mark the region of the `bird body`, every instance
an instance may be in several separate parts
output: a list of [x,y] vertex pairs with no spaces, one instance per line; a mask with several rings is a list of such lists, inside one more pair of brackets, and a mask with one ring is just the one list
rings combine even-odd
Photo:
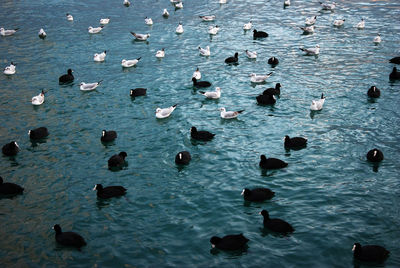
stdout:
[[339,27],[343,25],[345,21],[345,19],[335,19],[333,23],[334,26]]
[[267,89],[263,91],[263,95],[268,95],[266,94],[275,95],[280,95],[280,91],[281,85],[280,83],[276,83],[275,88],[267,88]]
[[106,131],[107,130],[102,130],[101,141],[102,142],[109,142],[114,141],[117,137],[117,132],[112,130]]
[[365,22],[363,18],[362,18],[360,22],[358,24],[357,22],[356,28],[360,30],[365,28]]
[[389,76],[390,81],[391,80],[395,80],[400,79],[400,72],[398,72],[396,67],[393,67],[392,71]]
[[100,18],[100,23],[101,25],[105,25],[109,23],[110,22],[110,18],[102,18],[101,20]]
[[376,89],[376,86],[371,86],[367,93],[368,96],[372,98],[376,98],[380,97],[380,91],[377,87]]
[[39,105],[43,104],[44,100],[45,100],[44,95],[45,97],[45,92],[42,90],[40,94],[36,96],[32,97],[32,105]]
[[316,22],[317,16],[313,16],[313,17],[306,18],[305,23],[305,25],[309,26],[315,24]]
[[142,41],[146,41],[150,36],[150,34],[142,34],[131,32],[130,33],[137,39],[135,40]]
[[244,248],[249,240],[242,234],[237,234],[239,235],[227,235],[221,238],[219,237],[214,236],[210,239],[210,243],[211,243],[213,248],[216,248],[222,250],[239,250]]
[[68,13],[67,12],[66,17],[68,21],[73,21],[74,19],[72,15]]
[[106,49],[104,52],[97,54],[99,53],[95,53],[94,56],[94,61],[99,62],[101,62],[105,60],[106,54]]
[[191,138],[198,140],[204,141],[208,141],[212,140],[215,135],[216,134],[211,133],[207,131],[198,131],[196,127],[191,127],[190,134],[191,132]]
[[198,88],[202,88],[209,87],[212,85],[210,82],[206,81],[196,81],[198,80],[194,77],[192,77],[193,86]]
[[67,74],[65,74],[59,77],[59,83],[70,83],[74,80],[74,76],[72,74],[73,70],[72,69],[68,69],[67,72]]
[[130,92],[130,96],[132,97],[145,96],[147,92],[147,89],[145,88],[134,88],[136,89],[131,89]]
[[191,160],[191,156],[189,152],[187,151],[182,151],[178,153],[175,158],[175,163],[178,165],[185,165],[189,164],[190,160]]
[[268,33],[261,31],[257,31],[255,28],[253,31],[253,37],[254,39],[259,38],[264,38],[268,37]]
[[3,28],[0,28],[0,35],[3,36],[9,36],[15,34],[16,32],[19,28],[7,30]]
[[200,55],[205,56],[210,56],[210,47],[208,46],[205,47],[207,48],[201,48],[200,46],[198,47]]
[[268,73],[270,74],[262,75],[258,75],[254,73],[250,74],[250,79],[252,83],[261,83],[265,82],[267,78],[269,78],[272,74],[272,72]]
[[179,2],[175,3],[175,8],[178,9],[182,9],[183,7],[183,3],[182,2]]
[[367,156],[368,161],[373,162],[381,162],[384,158],[383,152],[376,148],[369,151],[368,152],[366,158]]
[[250,30],[252,27],[252,21],[247,22],[249,23],[244,24],[243,29],[243,30],[247,31],[245,30]]
[[284,0],[284,4],[285,8],[286,6],[290,6],[291,4],[290,0]]
[[290,224],[285,221],[281,219],[275,218],[271,219],[269,216],[269,215],[268,211],[264,210],[263,209],[260,213],[263,217],[263,223],[264,227],[274,232],[285,234],[289,233],[294,232],[294,229]]
[[146,17],[145,20],[145,24],[148,25],[153,25],[153,22],[151,18]]
[[114,197],[117,197],[125,195],[127,190],[122,186],[109,186],[102,188],[104,187],[100,184],[96,184],[93,189],[93,191],[97,191],[97,196],[98,198],[107,199]]
[[215,91],[209,91],[207,92],[201,91],[198,92],[203,95],[207,98],[212,99],[219,99],[221,95],[221,88],[216,86]]
[[220,29],[221,28],[217,25],[215,26],[209,26],[208,34],[209,33],[211,35],[216,35]]
[[314,25],[310,26],[304,27],[299,27],[303,30],[303,34],[309,34],[314,33],[315,27]]
[[256,99],[258,104],[263,105],[272,105],[276,103],[276,100],[273,94],[262,94],[256,97]]
[[376,37],[374,37],[373,42],[373,43],[377,44],[381,43],[382,39],[381,41],[381,37],[379,33],[378,33]]
[[5,67],[3,73],[7,75],[12,75],[16,73],[16,66],[12,61],[10,65]]
[[391,59],[388,61],[391,63],[400,64],[400,57],[395,57]]
[[278,169],[283,168],[288,166],[289,165],[285,162],[279,159],[275,158],[266,158],[266,156],[265,155],[261,155],[260,160],[261,158],[259,165],[262,169]]
[[361,261],[367,262],[380,263],[384,262],[387,258],[389,256],[390,252],[383,247],[378,245],[368,245],[362,246],[358,243],[355,243],[352,250],[353,252],[353,257],[358,260]]
[[3,179],[0,175],[0,195],[13,195],[22,194],[24,190],[24,188],[16,184],[7,182],[3,182]]
[[307,143],[307,139],[302,137],[296,137],[290,138],[287,134],[284,139],[284,147],[288,149],[294,149],[306,147]]
[[161,119],[169,117],[174,110],[176,109],[177,105],[176,103],[175,105],[165,108],[157,108],[156,111],[156,118]]
[[180,22],[176,29],[176,33],[178,34],[182,34],[184,31],[184,30],[183,26]]
[[124,0],[123,3],[124,6],[129,7],[130,5],[131,4],[129,0]]
[[31,130],[28,131],[28,134],[31,140],[39,140],[45,138],[49,135],[48,129],[45,127],[41,127]]
[[93,83],[89,83],[81,82],[80,85],[80,90],[83,91],[90,91],[95,89],[101,84],[102,80],[101,81]]
[[245,50],[246,56],[250,59],[256,59],[257,57],[257,52],[255,51],[251,52],[253,51]]
[[139,58],[131,60],[129,60],[123,59],[121,62],[122,67],[128,68],[131,67],[135,66],[139,61],[141,58],[140,56]]
[[211,21],[215,20],[216,16],[214,15],[207,15],[205,16],[198,16],[204,21]]
[[313,48],[301,48],[299,49],[306,53],[306,55],[314,55],[314,56],[319,54],[320,50],[320,46],[318,44]]
[[230,64],[237,64],[238,62],[238,52],[236,52],[233,57],[229,57],[225,59],[225,63]]
[[195,78],[196,80],[200,80],[202,76],[201,77],[201,72],[200,72],[198,67],[194,73],[193,72],[192,78]]
[[92,34],[94,34],[98,33],[102,30],[104,26],[95,27],[89,26],[88,28],[88,32]]
[[41,28],[38,33],[38,36],[42,39],[44,39],[47,35],[43,28]]
[[58,243],[64,246],[73,247],[79,249],[87,244],[82,236],[74,232],[62,232],[61,227],[57,224],[52,228],[54,229],[56,233],[55,238]]
[[278,58],[274,57],[272,57],[268,59],[268,64],[270,64],[274,66],[278,64],[279,64],[279,62]]
[[165,51],[163,47],[161,50],[157,51],[155,56],[158,58],[164,58],[165,56]]
[[13,141],[9,143],[4,145],[2,148],[2,153],[7,156],[14,156],[18,153],[20,149],[17,143],[18,142]]
[[165,18],[168,18],[169,17],[169,13],[166,8],[165,10],[164,8],[162,16]]
[[276,193],[267,188],[256,188],[251,190],[247,188],[246,188],[242,191],[241,195],[243,195],[244,200],[249,201],[256,202],[260,202],[271,199],[275,194]]
[[122,169],[122,168],[125,164],[125,158],[127,157],[127,153],[125,152],[121,152],[118,154],[116,154],[110,157],[108,161],[108,165],[109,169],[116,168]]
[[223,107],[219,109],[220,111],[220,115],[222,119],[232,119],[237,118],[238,115],[244,111],[245,110],[233,111],[225,111],[227,110]]
[[320,3],[322,10],[328,11],[332,11],[336,8],[336,4],[335,2],[329,3],[324,3],[320,2]]
[[325,100],[325,98],[322,92],[321,97],[319,100],[313,100],[311,106],[310,105],[310,110],[317,111],[322,110]]

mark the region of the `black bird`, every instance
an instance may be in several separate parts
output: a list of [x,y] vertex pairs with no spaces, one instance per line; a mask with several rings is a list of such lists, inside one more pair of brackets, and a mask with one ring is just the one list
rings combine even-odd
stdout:
[[259,38],[263,38],[268,37],[268,33],[261,31],[257,31],[255,28],[253,31],[253,37],[254,39]]
[[56,233],[55,238],[58,243],[64,246],[73,247],[77,248],[79,251],[81,247],[86,245],[86,243],[83,237],[78,234],[74,232],[62,232],[61,227],[57,224],[52,228],[54,229]]
[[212,86],[211,85],[211,83],[207,81],[196,81],[198,80],[194,77],[192,78],[193,84],[193,86],[199,88],[203,88]]
[[216,135],[207,131],[197,131],[197,128],[193,126],[192,126],[190,131],[191,135],[191,138],[198,140],[206,141],[210,141]]
[[244,198],[244,200],[249,201],[256,202],[260,202],[271,199],[275,194],[276,193],[267,188],[257,188],[250,190],[248,188],[244,188],[246,189],[243,189],[242,194]]
[[391,59],[390,60],[389,62],[391,63],[400,64],[400,57],[395,57]]
[[276,103],[276,100],[272,94],[263,94],[256,97],[256,99],[258,104],[263,105],[271,105]]
[[35,140],[43,139],[49,135],[49,133],[46,127],[41,127],[31,130],[28,131],[28,136],[29,134],[30,139]]
[[113,168],[118,168],[122,169],[122,168],[125,164],[125,158],[127,157],[127,153],[125,152],[120,152],[118,155],[116,154],[111,157],[110,158],[108,161],[108,166],[110,169]]
[[233,57],[229,57],[225,59],[225,63],[231,64],[234,63],[232,64],[238,63],[238,52],[236,52]]
[[59,83],[69,83],[73,81],[74,80],[74,76],[72,74],[73,70],[72,69],[68,69],[67,74],[65,74],[59,77]]
[[377,87],[376,89],[376,86],[371,86],[367,93],[368,96],[372,98],[376,98],[380,97],[380,91]]
[[393,80],[400,79],[400,72],[398,72],[396,67],[393,67],[392,73],[389,75],[390,80]]
[[18,145],[15,141],[13,141],[9,143],[4,145],[2,148],[2,153],[7,156],[14,156],[18,153],[20,149]]
[[175,158],[175,163],[178,165],[188,165],[191,160],[191,156],[189,152],[187,151],[182,151],[178,153]]
[[268,64],[272,65],[276,66],[275,65],[279,64],[279,60],[275,57],[272,57],[268,59]]
[[307,146],[307,139],[302,137],[296,137],[290,138],[287,134],[284,139],[284,147],[288,149],[293,149],[302,148]]
[[279,159],[273,158],[266,158],[265,154],[260,156],[261,160],[259,166],[263,169],[278,169],[283,168],[288,166],[289,165],[285,162]]
[[215,236],[214,236],[210,239],[210,243],[211,243],[213,248],[217,248],[221,250],[238,250],[243,248],[249,240],[242,234],[238,234],[240,235],[227,235],[222,238]]
[[126,194],[127,189],[121,186],[108,186],[104,188],[103,187],[101,184],[96,184],[94,188],[93,187],[93,191],[97,190],[97,197],[104,199],[106,199],[114,197],[118,197]]
[[24,188],[16,184],[7,182],[5,183],[4,184],[3,179],[0,175],[0,195],[13,195],[22,194],[24,189]]
[[381,263],[385,261],[388,256],[389,256],[390,252],[383,247],[378,245],[368,245],[362,246],[358,243],[355,243],[352,250],[354,258],[360,261],[368,262]]
[[280,91],[281,85],[280,83],[276,83],[275,88],[267,88],[267,89],[263,91],[263,95],[280,95]]
[[111,130],[109,131],[103,130],[102,132],[101,141],[104,142],[109,142],[113,141],[117,138],[117,134],[116,131]]
[[264,210],[263,209],[260,213],[260,215],[262,215],[264,219],[263,222],[264,227],[274,232],[285,234],[290,233],[294,231],[294,229],[290,224],[285,221],[281,219],[276,218],[272,219],[269,216],[269,215],[268,211]]
[[147,91],[147,89],[145,88],[134,88],[136,89],[131,89],[130,92],[130,96],[132,97],[145,96]]
[[366,156],[369,161],[374,162],[380,162],[384,159],[384,155],[383,155],[382,151],[381,151],[376,148],[371,150],[367,153],[367,156]]

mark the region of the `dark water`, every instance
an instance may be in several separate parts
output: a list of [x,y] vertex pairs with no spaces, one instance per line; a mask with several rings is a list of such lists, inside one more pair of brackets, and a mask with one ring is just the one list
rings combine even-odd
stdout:
[[[320,13],[319,1],[293,1],[289,8],[283,10],[283,1],[229,1],[223,6],[216,1],[184,1],[184,9],[175,11],[169,1],[134,1],[128,9],[119,1],[4,1],[0,2],[0,27],[21,29],[13,36],[0,38],[0,61],[3,68],[12,61],[17,63],[17,73],[12,76],[0,75],[0,145],[16,140],[22,149],[16,158],[0,157],[1,177],[24,186],[24,195],[10,199],[0,199],[0,263],[6,267],[18,266],[181,267],[352,267],[353,263],[351,248],[354,242],[383,245],[392,252],[385,266],[400,267],[399,168],[399,128],[400,82],[390,82],[388,76],[393,66],[387,60],[399,55],[400,1],[339,1],[335,13]],[[210,236],[241,233],[250,239],[247,251],[241,254],[211,253]],[[57,247],[51,227],[57,223],[67,230],[79,232],[89,243],[81,252]],[[287,237],[278,237],[264,232],[259,212],[266,208],[272,216],[282,218],[294,225],[295,233]],[[192,88],[190,78],[197,66],[205,79],[222,88],[222,97],[216,101],[207,101]],[[268,187],[277,193],[271,201],[259,204],[245,204],[240,194],[244,187]],[[96,183],[107,185],[122,185],[128,189],[126,197],[101,202],[91,190]],[[255,96],[277,82],[282,83],[281,96],[273,107],[256,106]],[[287,169],[265,173],[258,168],[260,153],[289,162]],[[193,125],[216,133],[214,140],[205,144],[192,143],[188,129]],[[283,147],[284,135],[308,137],[309,143],[305,150],[286,152]],[[107,158],[121,151],[128,152],[128,166],[122,171],[112,172],[107,169]],[[32,144],[27,135],[28,130],[45,125],[51,134],[43,143]],[[375,146],[383,151],[385,159],[377,169],[366,161],[365,154]],[[256,29],[268,31],[268,39],[253,41],[251,32],[244,33],[241,27],[251,19]],[[189,166],[179,170],[174,163],[175,154],[182,150],[190,151],[193,158]],[[303,26],[305,18],[319,14],[314,35],[303,35],[298,26]],[[238,120],[224,121],[219,118],[219,106],[229,110],[246,109]],[[112,129],[118,132],[118,139],[107,147],[100,143],[101,129]],[[154,113],[157,107],[166,107],[177,103],[178,107],[169,119],[157,120]],[[58,77],[69,68],[74,69],[75,81],[72,86],[58,86]],[[318,99],[322,92],[327,97],[322,111],[311,114],[309,108],[312,99]],[[265,85],[251,85],[249,74],[272,72]],[[82,93],[77,85],[81,82],[94,82],[102,79],[103,83],[96,91]],[[43,88],[49,91],[43,105],[34,108],[29,100]],[[87,31],[88,25],[97,26],[101,17],[111,18],[100,34],[90,35]],[[321,45],[319,58],[303,56],[298,47],[311,47]],[[129,90],[136,87],[148,87],[148,96],[130,100]],[[382,90],[381,97],[375,101],[368,100],[366,92],[373,84]],[[122,69],[120,63],[123,58],[131,59],[143,57],[136,68]],[[134,41],[128,31],[151,34],[148,43]],[[239,51],[239,66],[226,66],[223,59]],[[96,64],[91,57],[107,49],[106,62]],[[211,56],[207,58],[198,55],[198,45],[211,47]],[[216,14],[216,23],[202,22],[197,15]],[[207,34],[208,25],[221,26],[220,32],[212,38]],[[277,56],[281,63],[273,69],[266,63],[270,56]],[[244,49],[258,52],[258,60],[247,60]],[[335,18],[346,18],[344,27],[335,29],[332,25]],[[156,51],[164,47],[167,55],[162,61],[154,57]],[[357,30],[354,26],[363,17],[366,22],[365,30]],[[37,33],[42,26],[49,36],[44,40],[39,39]],[[379,31],[383,43],[375,46],[371,41]],[[186,31],[181,35],[174,34],[179,21]],[[152,28],[144,24],[145,15],[154,20]],[[167,20],[161,16],[164,7],[172,14]],[[64,16],[68,12],[74,16],[74,22],[68,22]]]

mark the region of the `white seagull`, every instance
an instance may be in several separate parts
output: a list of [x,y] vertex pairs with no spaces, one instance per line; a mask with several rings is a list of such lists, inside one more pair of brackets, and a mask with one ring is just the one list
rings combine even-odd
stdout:
[[227,110],[223,107],[218,110],[220,110],[220,114],[221,118],[226,119],[231,119],[236,118],[239,114],[243,112],[245,110],[233,111],[225,111]]
[[220,4],[224,4],[228,1],[226,0],[219,0],[219,1]]
[[303,51],[306,52],[306,55],[318,55],[320,50],[320,46],[318,44],[313,48],[301,48],[299,49]]
[[251,59],[256,59],[257,57],[257,52],[255,51],[251,52],[253,51],[245,50],[247,57]]
[[299,27],[303,30],[303,34],[309,34],[314,32],[315,26],[313,25],[311,26],[303,27]]
[[356,26],[357,29],[361,29],[360,30],[365,28],[365,22],[363,18],[361,18],[361,20]]
[[89,26],[88,28],[88,32],[92,34],[94,34],[98,33],[102,30],[104,26],[95,27]]
[[381,38],[379,32],[376,37],[374,37],[373,41],[376,45],[377,44],[381,43]]
[[100,24],[105,25],[109,23],[110,19],[111,18],[103,18],[101,19],[100,20]]
[[192,79],[193,77],[197,79],[195,80],[200,80],[201,78],[201,71],[200,73],[199,69],[198,67],[194,73],[193,72]]
[[324,3],[320,2],[322,9],[323,10],[333,11],[336,7],[336,3],[335,2],[329,3]]
[[165,17],[169,17],[169,13],[166,8],[165,10],[164,8],[162,16]]
[[247,22],[249,23],[244,24],[243,29],[244,30],[250,30],[252,27],[252,21]]
[[209,28],[208,33],[212,35],[216,35],[220,29],[221,28],[217,25],[215,26],[209,26]]
[[41,28],[38,34],[38,36],[42,39],[44,39],[47,35],[43,28]]
[[88,83],[82,82],[80,84],[80,90],[83,91],[90,91],[95,89],[99,86],[102,81],[101,79],[99,82],[92,83]]
[[122,66],[126,68],[128,68],[134,66],[138,63],[141,58],[140,56],[139,58],[131,60],[129,60],[123,59],[121,63]]
[[15,74],[16,70],[16,66],[12,61],[11,64],[9,66],[5,67],[3,73],[7,75],[11,75]]
[[40,94],[36,96],[32,97],[32,105],[36,105],[35,106],[43,104],[43,103],[45,99],[44,97],[45,93],[43,90],[42,90]]
[[290,4],[290,0],[284,0],[284,6],[290,6],[291,2]]
[[124,6],[129,7],[130,5],[131,4],[129,0],[124,0],[123,3]]
[[140,34],[132,32],[130,32],[137,40],[142,41],[146,41],[150,36],[150,34]]
[[151,18],[146,17],[145,20],[145,24],[149,25],[153,25],[153,22]]
[[15,34],[16,32],[19,28],[8,30],[3,29],[5,28],[0,28],[0,35],[5,36],[9,36]]
[[183,7],[183,3],[181,2],[179,2],[175,4],[175,8],[178,9],[182,9]]
[[322,92],[321,98],[318,100],[312,100],[312,103],[310,107],[310,110],[317,111],[322,110],[324,102],[325,102],[325,98]]
[[207,98],[212,99],[219,99],[221,95],[221,88],[216,86],[215,91],[209,91],[205,92],[203,91],[199,91],[199,93],[203,95]]
[[155,56],[158,58],[164,58],[165,56],[165,52],[163,47],[161,50],[157,51]]
[[333,24],[334,26],[339,27],[343,25],[345,21],[345,19],[338,19],[334,20]]
[[177,106],[177,104],[174,105],[167,108],[157,108],[156,111],[156,117],[160,119],[166,118],[170,116],[173,111],[174,111]]
[[180,22],[176,29],[176,33],[178,34],[182,34],[184,31],[183,26]]
[[214,15],[207,15],[205,16],[198,16],[204,21],[211,21],[215,20],[216,16]]
[[66,13],[66,17],[68,21],[73,21],[74,20],[72,15],[68,13]]
[[99,53],[95,53],[94,56],[94,61],[99,62],[101,62],[105,60],[106,54],[106,49],[104,52],[97,54]]
[[203,56],[210,56],[210,47],[208,46],[205,47],[207,48],[201,48],[199,45],[198,50],[199,48],[199,53]]
[[306,18],[305,23],[305,25],[309,26],[315,24],[316,22],[317,16],[313,16],[313,17]]
[[250,79],[252,83],[261,83],[265,81],[267,79],[272,75],[272,71],[271,73],[264,75],[258,75],[254,73],[250,74],[251,79]]

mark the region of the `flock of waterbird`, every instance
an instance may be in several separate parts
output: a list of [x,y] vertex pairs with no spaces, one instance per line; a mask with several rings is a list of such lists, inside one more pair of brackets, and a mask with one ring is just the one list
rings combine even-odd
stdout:
[[[362,246],[356,242],[353,247],[354,258],[366,262],[382,262],[389,256],[389,251],[379,245],[368,245]],[[222,250],[243,250],[249,240],[242,234],[237,235],[227,235],[221,238],[215,236],[210,239],[212,246]],[[56,233],[55,237],[57,242],[63,245],[79,248],[87,244],[80,234],[72,232],[62,232],[61,228],[57,223],[53,228]],[[282,219],[270,219],[268,211],[263,210],[259,213],[263,216],[264,227],[273,232],[285,235],[296,231],[291,225]],[[256,188],[251,190],[246,188],[242,192],[244,200],[251,202],[261,202],[273,198],[275,193],[267,188]],[[121,186],[112,186],[104,187],[100,184],[96,184],[93,190],[97,190],[97,197],[105,199],[125,195],[127,190]],[[276,102],[275,95],[280,95],[281,84],[277,83],[274,88],[268,88],[260,95],[256,97],[257,103],[261,105],[272,105]],[[276,158],[268,158],[261,154],[259,165],[261,169],[278,169],[287,167],[288,163]],[[24,188],[14,183],[4,182],[0,176],[0,195],[11,196],[23,193]],[[293,137],[285,136],[284,145],[285,149],[301,149],[307,147],[307,139],[302,137]],[[205,142],[210,141],[214,138],[215,134],[204,130],[198,130],[193,126],[190,131],[191,139]],[[109,158],[108,165],[110,169],[122,169],[125,165],[126,152],[121,152]],[[193,88],[206,88],[212,86],[209,81],[200,81],[202,76],[198,67],[192,76]],[[28,134],[31,140],[41,140],[50,135],[46,127],[29,130]],[[2,146],[2,153],[6,156],[15,156],[20,150],[17,142],[13,141]],[[313,34],[317,20],[317,16],[305,18],[305,27],[300,27],[304,34]],[[155,114],[158,119],[168,118],[178,106],[176,104],[166,108],[157,108]],[[189,151],[181,151],[175,157],[175,164],[180,165],[189,165],[191,158]],[[379,164],[384,158],[383,153],[376,148],[368,152],[366,156],[369,161]],[[112,130],[103,130],[100,140],[104,143],[113,142],[117,137],[117,132]],[[224,107],[220,107],[220,116],[224,119],[234,119],[245,110],[227,111]],[[88,33],[93,34],[98,33],[110,22],[110,18],[101,18],[99,27],[88,26]],[[221,95],[221,88],[216,86],[215,91],[197,91],[208,99],[218,99]],[[68,69],[67,73],[59,77],[59,84],[74,82],[73,69]],[[272,72],[264,75],[250,74],[251,83],[263,83],[271,76]],[[323,92],[319,100],[313,100],[310,107],[312,111],[322,110],[325,100]],[[88,91],[96,89],[102,81],[91,83],[80,82],[79,86],[81,91]],[[318,44],[310,48],[299,48],[307,55],[319,56],[320,48]],[[136,88],[130,90],[130,97],[146,96],[147,88]],[[40,105],[44,103],[45,93],[42,89],[40,94],[32,98],[32,105]],[[320,3],[322,10],[333,12],[338,4],[334,2]],[[134,59],[121,61],[122,67],[127,68],[134,66],[140,61],[141,57]],[[380,90],[375,86],[371,86],[367,93],[370,98],[380,98]],[[0,27],[0,36],[11,36],[17,32],[19,28],[7,30]],[[97,62],[105,61],[107,50],[103,52],[94,54],[93,60]],[[238,51],[233,56],[225,59],[226,64],[239,64]],[[131,32],[135,39],[145,42],[151,35]],[[16,71],[16,64],[12,63],[4,69],[4,74],[13,75]],[[253,39],[268,37],[268,33],[253,29]],[[204,48],[198,47],[200,56],[210,56],[210,46]],[[393,71],[388,77],[392,80],[400,79],[400,74],[394,66]],[[209,35],[216,35],[221,28],[217,25],[209,27]],[[212,22],[217,18],[214,14],[205,16],[199,16],[202,20]],[[333,23],[334,28],[344,26],[345,19],[336,19]],[[257,52],[246,50],[245,54],[250,59],[257,59]],[[183,8],[182,0],[170,0],[177,9]],[[273,66],[279,65],[279,60],[272,56],[267,62]],[[361,30],[365,28],[365,21],[363,17],[355,27]],[[253,26],[251,20],[242,27],[246,31],[251,30]],[[176,34],[182,34],[184,30],[181,21],[176,29]],[[166,57],[164,48],[156,53],[157,58]],[[41,28],[38,34],[41,39],[46,38],[46,32]],[[153,20],[145,16],[145,24],[153,26]],[[376,45],[382,41],[379,33],[373,40]],[[390,60],[391,63],[400,64],[400,57],[396,57]],[[68,21],[74,21],[73,16],[67,12],[66,17]],[[165,8],[162,13],[163,17],[167,18],[170,14]],[[284,0],[284,8],[291,5],[290,0]],[[131,4],[128,0],[124,0],[123,4],[128,8]],[[224,4],[227,0],[219,0],[219,3]]]

